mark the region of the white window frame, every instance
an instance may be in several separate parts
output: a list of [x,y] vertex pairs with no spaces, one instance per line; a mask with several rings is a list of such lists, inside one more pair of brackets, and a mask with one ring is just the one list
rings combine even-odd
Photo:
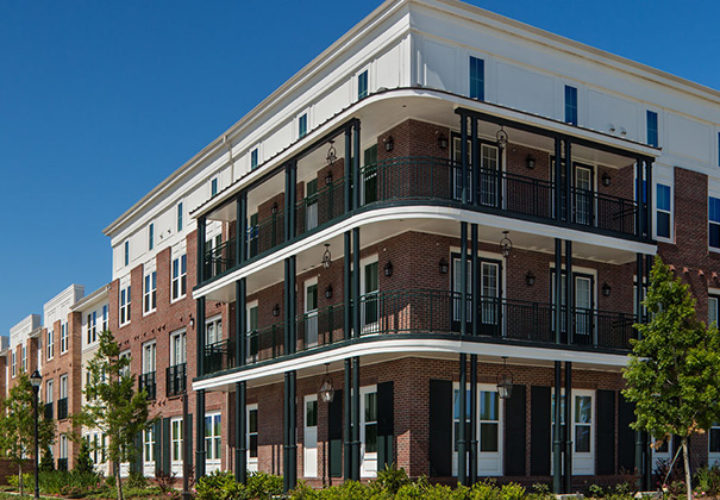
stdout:
[[[119,353],[119,357],[122,358],[131,358],[131,349],[127,349]],[[130,373],[131,368],[129,365],[120,371],[120,376],[122,376],[126,375]]]
[[146,477],[154,477],[155,473],[155,445],[157,437],[155,434],[155,430],[154,426],[151,426],[143,431],[143,472]]
[[61,354],[66,353],[69,348],[69,337],[67,327],[68,327],[67,322],[61,322]]
[[708,431],[708,466],[711,467],[716,466],[720,466],[720,450],[714,452],[710,450],[711,438],[711,434],[713,431],[720,432],[720,423],[714,423]]
[[656,442],[658,441],[652,438],[651,454],[652,452],[652,464],[653,472],[656,473],[658,472],[660,463],[665,463],[669,464],[672,459],[673,441],[672,435],[667,440],[667,450],[663,452],[656,449]]
[[[303,403],[303,471],[304,477],[313,478],[318,477],[318,410],[319,412],[317,394],[312,394],[304,396]],[[308,405],[314,403],[315,407],[315,425],[312,426],[308,425]]]
[[68,384],[69,380],[67,374],[64,374],[60,376],[59,381],[59,400],[62,399],[67,399],[68,397]]
[[[595,411],[596,405],[596,395],[595,390],[581,389],[572,389],[571,394],[572,409],[571,414],[572,436],[573,443],[572,456],[572,475],[595,475],[595,456],[596,444],[595,439],[596,417]],[[591,417],[590,428],[590,450],[587,452],[577,452],[576,428],[578,424],[576,421],[576,413],[577,409],[576,400],[578,396],[583,397],[588,395],[591,399],[591,404],[590,413]],[[551,397],[554,401],[554,389],[551,389]],[[564,418],[564,410],[561,413],[561,423]],[[551,426],[554,416],[551,409]],[[552,456],[553,451],[551,448],[551,464],[553,463]],[[564,396],[565,392],[563,388],[560,394]]]
[[[250,472],[258,472],[259,440],[259,413],[257,404],[248,404],[246,407],[246,420],[247,424],[246,428],[247,468]],[[251,446],[250,448],[251,438],[252,435],[256,436],[257,444],[257,457],[251,457]],[[256,429],[253,433],[250,429],[250,415],[252,411],[256,411]]]
[[[222,315],[217,315],[206,320],[205,329],[205,345],[207,346],[223,341],[222,319]],[[212,326],[214,342],[208,342],[209,335],[207,334],[211,331],[210,326]]]
[[[170,366],[176,366],[187,362],[187,338],[186,329],[181,329],[170,333]],[[176,346],[176,339],[179,337],[182,348],[181,352],[178,357]]]
[[[653,192],[654,198],[653,207],[654,209],[653,232],[654,237],[658,240],[670,242],[674,241],[674,190],[673,182],[669,179],[664,177],[661,177],[654,179]],[[658,200],[658,185],[662,185],[668,187],[670,192],[669,194],[670,210],[668,211],[660,209],[657,202]],[[657,221],[658,218],[657,213],[667,213],[669,216],[669,237],[658,236],[657,231],[658,226]]]
[[182,476],[183,462],[183,449],[185,429],[184,429],[182,417],[175,417],[170,420],[170,443],[171,465],[172,472],[180,477]]
[[52,360],[54,357],[54,329],[48,329],[47,332],[47,360]]
[[155,340],[143,343],[142,348],[142,373],[143,375],[156,372],[157,363],[157,345]]
[[[186,297],[187,293],[187,254],[183,253],[172,260],[171,267],[171,302],[176,302]],[[175,270],[176,262],[178,273],[176,277]],[[185,262],[185,269],[183,273],[183,258]]]
[[54,401],[54,381],[55,380],[51,379],[46,382],[45,391],[45,402],[46,404],[55,402]]
[[23,344],[22,347],[21,371],[23,372],[27,372],[27,348],[26,344]]
[[[121,285],[118,296],[119,306],[119,314],[118,318],[120,327],[124,326],[130,323],[131,319],[131,285],[127,283],[126,287]],[[125,301],[123,304],[123,299]]]
[[157,273],[155,269],[146,272],[143,278],[143,315],[147,315],[156,311],[157,307]]
[[86,321],[86,337],[88,345],[95,343],[97,340],[97,316],[96,311],[87,314]]
[[[494,477],[503,475],[504,460],[504,441],[503,437],[505,421],[504,409],[504,405],[497,394],[497,386],[492,384],[477,383],[476,386],[476,413],[477,417],[476,428],[476,434],[478,443],[477,462],[477,472],[479,476],[486,477]],[[481,427],[482,423],[497,423],[498,427],[498,436],[497,451],[489,452],[484,452],[480,451],[481,445]],[[498,403],[498,421],[481,420],[481,396],[482,392],[490,392],[495,393]],[[455,429],[454,407],[455,403],[455,393],[459,391],[460,387],[460,383],[454,382],[452,396],[453,420],[451,429],[453,454],[452,461],[452,474],[457,477],[458,457],[458,453],[454,449],[454,443],[456,442]],[[469,446],[470,436],[466,436],[466,442]],[[470,384],[467,384],[468,392],[472,390]],[[469,462],[466,462],[466,466],[469,467]],[[465,411],[470,411],[470,407]],[[465,449],[469,449],[468,445]]]
[[[713,322],[712,313],[714,309],[715,317],[716,324],[720,324],[720,289],[712,288],[708,288],[708,319],[707,324],[708,326]],[[711,305],[714,303],[714,306]]]
[[[361,459],[360,476],[364,478],[372,478],[377,476],[377,466],[378,452],[366,452],[366,420],[365,411],[366,409],[365,396],[373,393],[377,394],[377,385],[360,387],[360,449]],[[375,423],[377,426],[377,419]],[[377,406],[377,398],[376,403]]]
[[59,449],[59,454],[58,458],[61,459],[68,459],[68,438],[65,434],[61,434],[60,436]]
[[[222,442],[222,420],[220,412],[214,412],[205,414],[205,435],[206,467],[207,472],[209,473],[220,469],[222,453],[223,453]],[[210,423],[210,433],[208,436],[208,420]],[[218,434],[214,433],[218,429]]]
[[11,376],[13,379],[16,375],[17,369],[17,357],[15,349],[14,348],[11,352]]
[[377,330],[380,317],[380,296],[381,292],[380,285],[380,276],[381,270],[379,264],[378,253],[364,258],[360,260],[360,295],[362,296],[366,295],[366,285],[365,270],[366,266],[377,263],[378,283],[378,289],[376,290],[377,298],[376,302],[377,312],[377,318],[374,323],[366,324],[365,319],[365,302],[361,302],[361,309],[360,313],[361,317],[361,333],[369,333]]
[[[317,346],[319,341],[319,324],[319,290],[316,291],[317,295],[318,303],[314,309],[309,309],[308,298],[308,289],[313,286],[318,287],[318,277],[313,277],[305,280],[303,290],[304,290],[303,299],[303,310],[305,317],[304,323],[305,331],[305,348],[308,348]],[[311,329],[314,329],[314,342],[308,342],[308,335]]]

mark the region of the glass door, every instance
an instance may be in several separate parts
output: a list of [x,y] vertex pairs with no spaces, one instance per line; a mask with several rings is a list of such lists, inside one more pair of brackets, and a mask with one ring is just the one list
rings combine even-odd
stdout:
[[306,283],[305,288],[305,347],[307,348],[315,346],[318,344],[318,297],[317,293],[318,289],[317,283],[314,279],[312,283]]
[[372,203],[378,201],[378,176],[377,151],[377,145],[374,145],[364,151],[364,165],[362,169],[362,176],[363,204]]
[[501,301],[500,300],[500,264],[496,262],[484,261],[480,261],[480,282],[481,286],[480,313],[481,334],[497,335],[500,334]]
[[361,303],[362,333],[372,333],[377,332],[379,292],[378,273],[378,261],[364,265],[364,271],[362,275],[361,291],[362,293]]
[[481,205],[493,207],[499,207],[499,184],[500,180],[499,171],[499,151],[497,147],[484,144],[480,144],[480,156],[481,164],[480,175],[479,200]]
[[247,351],[248,361],[253,362],[257,361],[258,351],[258,343],[259,345],[257,329],[258,330],[258,305],[251,305],[247,307]]
[[574,169],[574,210],[575,222],[579,224],[590,225],[593,220],[593,179],[593,172],[591,168],[576,165]]
[[305,230],[308,231],[318,226],[318,198],[317,179],[307,182],[307,194],[305,202]]
[[593,302],[592,285],[593,281],[591,277],[585,276],[575,276],[575,307],[576,313],[575,324],[575,334],[587,336],[591,334],[592,328],[592,316]]

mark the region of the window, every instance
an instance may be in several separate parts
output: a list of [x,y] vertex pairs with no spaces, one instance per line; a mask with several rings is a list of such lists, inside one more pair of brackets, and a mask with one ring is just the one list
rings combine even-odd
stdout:
[[23,344],[22,349],[21,372],[27,372],[27,349],[25,344]]
[[671,191],[670,186],[658,183],[656,187],[656,229],[657,237],[667,238],[671,238]]
[[154,428],[152,426],[144,431],[143,442],[143,459],[145,463],[155,461],[154,450],[155,442],[156,438],[155,435]]
[[302,115],[301,115],[298,120],[298,137],[300,138],[304,137],[307,133],[307,115],[306,113]]
[[145,374],[154,373],[156,370],[156,343],[153,341],[143,345],[143,369],[142,373]]
[[67,460],[68,456],[68,438],[65,434],[61,434],[60,439],[60,445],[59,456],[58,458],[62,460]]
[[708,230],[709,240],[709,246],[712,248],[720,249],[720,198],[709,197],[708,210],[709,210],[708,217],[708,222],[709,226]]
[[[594,474],[594,442],[593,435],[594,429],[593,416],[594,410],[593,391],[581,390],[572,390],[572,414],[571,419],[573,442],[573,475]],[[561,422],[560,431],[564,436],[566,424],[565,415],[566,396],[561,394]],[[551,439],[555,440],[555,400],[554,393],[551,397],[551,413],[552,431]]]
[[577,125],[578,121],[578,113],[577,92],[577,88],[571,86],[565,85],[565,122],[573,125]]
[[358,75],[358,98],[359,100],[367,97],[368,93],[368,71],[366,70]]
[[258,408],[256,404],[247,406],[247,438],[246,442],[248,470],[253,471],[258,471]]
[[69,341],[68,336],[67,323],[62,321],[61,326],[61,353],[63,353],[67,352],[69,346],[68,345]]
[[659,143],[658,138],[658,116],[656,112],[651,111],[647,111],[646,117],[647,127],[647,143],[652,146],[657,147]]
[[103,305],[102,310],[102,315],[103,315],[102,319],[103,323],[102,326],[102,330],[103,332],[107,331],[108,327],[108,307],[107,305]]
[[96,311],[87,315],[87,343],[89,344],[93,343],[97,340],[96,315]]
[[54,355],[54,330],[50,329],[47,332],[47,358],[48,360],[53,359]]
[[479,448],[480,452],[499,452],[499,429],[500,425],[498,391],[480,391],[480,395],[479,400],[480,404],[479,419],[480,431],[479,435],[480,439]]
[[171,339],[170,346],[171,350],[170,355],[170,366],[176,366],[186,362],[186,333],[184,330],[171,334]]
[[217,178],[213,178],[211,181],[211,197],[214,197],[218,192],[218,180]]
[[153,271],[146,275],[145,274],[144,283],[144,313],[148,313],[154,311],[156,308],[156,296],[157,276],[156,271]]
[[45,402],[46,404],[51,403],[54,401],[54,389],[53,380],[48,380],[46,383],[46,397]]
[[171,458],[173,462],[182,462],[183,460],[182,450],[183,436],[183,421],[180,419],[173,419],[171,422],[171,450],[172,448]]
[[129,265],[129,241],[125,241],[124,246],[124,263],[126,266]]
[[303,471],[305,477],[317,477],[318,473],[317,435],[318,423],[318,407],[317,394],[304,396],[304,429],[303,452]]
[[120,291],[119,323],[121,327],[122,326],[130,322],[131,316],[131,286],[129,285]]
[[155,224],[151,223],[148,228],[148,248],[149,250],[153,250],[154,246],[154,225]]
[[708,295],[708,326],[714,322],[717,324],[719,319],[718,317],[719,311],[720,297],[717,295]]
[[318,203],[319,199],[318,194],[318,188],[317,179],[313,179],[307,183],[307,196],[305,200],[305,230],[308,231],[318,226]]
[[171,289],[172,300],[176,300],[186,295],[187,287],[187,257],[185,253],[183,255],[173,260],[172,267],[172,280]]
[[471,56],[469,62],[469,97],[480,101],[484,100],[484,60],[482,59]]
[[183,204],[184,203],[180,202],[177,205],[177,231],[180,232],[183,230]]
[[66,399],[68,396],[68,375],[62,375],[60,378],[60,388],[59,399]]
[[222,340],[222,322],[221,317],[217,317],[206,321],[206,346],[218,343]]
[[16,376],[16,352],[13,350],[11,353],[11,376],[14,377]]
[[361,452],[362,461],[361,466],[361,476],[366,477],[371,477],[376,475],[377,469],[377,453],[378,449],[377,442],[378,413],[377,402],[377,391],[376,386],[362,387],[360,391],[361,409],[361,425],[360,430]]
[[258,165],[258,148],[254,148],[251,152],[250,158],[251,170],[257,169]]
[[305,282],[305,332],[304,339],[306,348],[318,345],[318,291],[317,278],[313,278]]
[[[128,365],[121,369],[119,373],[121,377],[123,377],[130,374],[130,366],[128,363]],[[119,356],[121,358],[125,358],[130,359],[131,357],[131,352],[129,349],[120,353]]]
[[221,457],[221,415],[219,414],[206,415],[205,420],[205,447],[207,454],[207,460],[219,461]]
[[[378,271],[378,263],[376,259],[375,261],[364,264],[362,267],[364,271],[361,277],[361,313],[362,327],[364,332],[371,331],[377,327],[378,319],[378,300],[379,294]],[[375,259],[378,257],[371,257]]]
[[708,445],[709,459],[708,461],[710,466],[715,466],[719,464],[720,454],[720,423],[715,422],[711,427],[709,431]]

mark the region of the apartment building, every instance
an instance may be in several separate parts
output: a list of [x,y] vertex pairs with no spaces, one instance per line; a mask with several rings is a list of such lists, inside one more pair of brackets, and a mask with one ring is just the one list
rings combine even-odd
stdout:
[[42,358],[40,354],[42,329],[41,324],[41,317],[37,314],[31,314],[10,328],[9,345],[5,346],[6,360],[6,373],[5,377],[6,383],[3,393],[8,396],[10,390],[16,383],[17,378],[22,372],[30,374],[35,370],[42,368]]
[[57,469],[71,470],[80,447],[70,437],[73,433],[77,434],[80,430],[71,420],[72,415],[80,411],[82,391],[81,350],[81,316],[71,309],[84,295],[84,286],[73,283],[43,305],[43,325],[38,346],[38,356],[42,364],[40,371],[42,377],[42,385],[39,391],[39,398],[44,404],[45,416],[56,420],[56,435],[51,450]]
[[[88,364],[95,356],[99,348],[99,333],[108,329],[110,321],[108,295],[108,286],[105,285],[84,297],[72,306],[72,312],[78,316],[81,323],[80,332],[80,374],[79,379],[76,383],[80,389],[80,404],[84,405],[86,401],[84,391],[90,379]],[[90,446],[92,460],[95,466],[95,470],[106,475],[111,474],[112,470],[106,454],[107,438],[101,429],[84,426],[80,430],[82,438],[86,440]]]

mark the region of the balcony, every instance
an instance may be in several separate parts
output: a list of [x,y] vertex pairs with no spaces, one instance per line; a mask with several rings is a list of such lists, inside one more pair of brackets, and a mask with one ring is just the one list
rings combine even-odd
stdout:
[[44,405],[44,418],[47,420],[52,420],[53,418],[53,404],[54,403],[50,402]]
[[57,419],[60,420],[64,419],[68,417],[68,401],[67,397],[57,400]]
[[170,366],[166,369],[166,385],[167,383],[166,392],[168,397],[178,396],[186,392],[186,363],[181,363],[181,364]]
[[[462,203],[462,165],[444,158],[413,156],[390,159],[366,165],[360,169],[360,189],[352,189],[359,197],[359,208],[349,213],[344,212],[344,178],[336,181],[328,180],[325,187],[300,201],[294,208],[294,239],[299,239],[357,213],[375,208],[402,205],[437,205],[466,209],[592,232],[615,237],[642,240],[640,214],[644,212],[635,200],[596,191],[572,187],[557,190],[554,182],[537,177],[531,177],[496,169],[478,169],[476,174],[471,165],[468,171],[468,203]],[[259,221],[250,220],[243,240],[248,260],[265,255],[286,243],[284,227],[285,215],[283,210],[273,209],[272,215]],[[205,252],[203,281],[210,280],[237,267],[236,242],[234,238],[221,243]],[[555,215],[555,195],[560,197],[559,204],[564,208],[559,218]],[[546,178],[552,177],[548,170]]]
[[153,371],[142,374],[139,378],[139,391],[146,391],[148,400],[156,400],[156,372]]
[[[555,335],[555,305],[548,303],[533,302],[509,298],[480,297],[474,319],[471,308],[472,298],[468,293],[465,336],[461,337],[461,297],[457,292],[438,290],[392,290],[363,296],[360,300],[361,337],[432,338],[478,340],[487,342],[546,347],[557,347]],[[570,310],[570,329],[567,328],[567,308],[561,307],[560,347],[592,351],[625,353],[630,347],[630,339],[636,335],[633,326],[635,319],[632,313],[580,308]],[[297,352],[323,347],[344,343],[343,303],[311,313],[296,316]],[[247,353],[246,366],[281,358],[285,353],[283,323],[279,322],[247,333]],[[205,347],[205,373],[210,374],[236,367],[233,343],[224,341]],[[478,328],[477,337],[473,337],[473,319]]]

